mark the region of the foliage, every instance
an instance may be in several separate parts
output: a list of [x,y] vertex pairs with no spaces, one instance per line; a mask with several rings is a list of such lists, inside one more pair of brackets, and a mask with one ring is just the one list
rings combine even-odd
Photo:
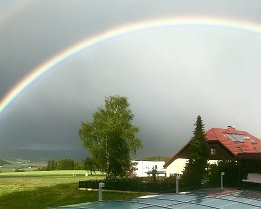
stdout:
[[84,166],[84,162],[82,161],[74,161],[74,170],[86,170]]
[[84,163],[82,162],[78,162],[71,159],[62,159],[57,161],[53,160],[49,160],[46,168],[47,171],[58,170],[83,170],[84,168]]
[[57,170],[73,170],[74,168],[74,161],[70,159],[61,159],[63,160],[59,160],[57,163]]
[[108,150],[110,150],[110,154],[108,156],[108,162],[110,162],[108,168],[108,176],[113,179],[115,176],[124,177],[127,173],[125,172],[131,168],[130,150],[126,140],[122,140],[122,130],[116,130],[111,136],[111,140],[108,141]]
[[57,170],[57,162],[54,160],[49,160],[47,165],[46,170],[50,171],[53,170]]
[[189,186],[193,188],[199,188],[204,178],[206,178],[207,173],[206,169],[207,167],[207,163],[209,156],[209,148],[206,141],[204,133],[204,126],[202,120],[200,116],[198,116],[195,125],[195,129],[193,133],[193,136],[190,141],[191,153],[189,160],[190,161],[186,164],[184,172],[181,179],[181,182],[185,185]]
[[91,173],[91,174],[97,170],[98,170],[98,164],[97,160],[93,158],[88,157],[83,161],[84,167],[84,169],[90,171]]
[[223,161],[218,161],[218,163],[216,164],[210,164],[208,168],[208,178],[207,185],[213,187],[220,186],[221,176],[221,172],[225,172],[225,174],[223,178],[224,180],[224,186],[227,187],[234,187],[238,186],[239,169],[239,165],[237,161],[231,160],[221,160]]
[[[116,180],[105,179],[103,182],[105,183],[105,189],[110,190],[131,191],[155,192],[159,193],[168,192],[175,192],[176,190],[176,179],[173,175],[172,177],[164,178],[157,179],[157,181],[154,181],[150,178],[145,178],[147,179],[135,177],[129,178],[116,179]],[[88,181],[80,181],[79,183],[79,187],[82,188],[87,188],[98,189],[98,185],[100,181],[92,181],[86,180]],[[181,192],[185,188],[181,185],[180,190]]]
[[134,116],[131,111],[126,97],[115,96],[111,97],[105,99],[105,107],[99,108],[93,115],[93,121],[82,123],[79,133],[84,146],[90,153],[92,158],[96,160],[99,170],[106,172],[106,178],[114,178],[126,176],[131,165],[130,157],[136,155],[136,150],[142,147],[141,141],[135,136],[139,129],[131,124]]

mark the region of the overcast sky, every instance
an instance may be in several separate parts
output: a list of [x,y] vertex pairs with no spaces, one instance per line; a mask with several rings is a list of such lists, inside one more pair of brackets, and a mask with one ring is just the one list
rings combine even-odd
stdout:
[[[77,132],[82,121],[91,121],[93,112],[103,105],[105,96],[120,95],[128,97],[134,116],[134,124],[140,128],[139,136],[142,140],[145,149],[138,153],[138,157],[155,155],[170,156],[182,147],[192,136],[197,115],[201,114],[206,130],[213,127],[224,128],[232,124],[238,129],[247,131],[261,139],[260,119],[261,115],[261,98],[260,94],[261,84],[261,33],[224,27],[208,27],[200,25],[187,26],[167,27],[136,32],[107,41],[87,49],[52,69],[23,92],[0,116],[0,158],[34,158],[41,159],[64,158],[84,159],[86,155]],[[161,18],[186,16],[210,18],[221,18],[252,22],[261,25],[261,0],[236,0],[198,1],[179,0],[112,0],[108,1],[86,0],[0,0],[0,100],[4,98],[8,91],[24,77],[28,75],[38,66],[50,58],[84,39],[114,28],[141,21]]]

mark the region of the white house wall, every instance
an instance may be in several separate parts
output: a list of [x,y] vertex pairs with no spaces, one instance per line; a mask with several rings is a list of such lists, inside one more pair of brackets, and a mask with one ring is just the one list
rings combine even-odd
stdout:
[[[166,173],[167,177],[168,177],[175,174],[183,174],[183,172],[185,168],[185,166],[188,161],[188,159],[183,159],[179,158],[175,160],[166,168]],[[209,160],[208,163],[212,164],[216,164],[217,162],[217,160]]]
[[175,174],[182,174],[185,167],[185,165],[188,161],[188,159],[177,159],[171,163],[166,169],[166,171],[167,177],[168,177]]

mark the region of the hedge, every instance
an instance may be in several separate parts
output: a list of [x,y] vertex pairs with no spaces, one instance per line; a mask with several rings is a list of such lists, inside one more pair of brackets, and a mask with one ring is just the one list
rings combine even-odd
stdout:
[[[112,181],[104,180],[105,185],[105,189],[112,190],[130,191],[149,192],[158,192],[156,193],[163,192],[175,192],[176,190],[176,183],[174,182],[166,182],[162,181],[150,182],[143,182],[139,180],[135,179],[118,179],[120,180]],[[79,181],[79,188],[85,188],[98,189],[99,187],[99,183],[102,181],[95,180],[93,181]]]

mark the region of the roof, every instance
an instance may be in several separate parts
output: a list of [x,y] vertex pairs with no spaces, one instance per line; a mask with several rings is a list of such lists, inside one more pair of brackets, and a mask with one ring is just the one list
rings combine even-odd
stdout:
[[236,157],[240,154],[245,153],[245,154],[250,153],[261,153],[261,140],[245,131],[237,130],[234,128],[229,128],[225,129],[219,128],[212,128],[205,133],[206,140],[210,142],[213,141],[218,141],[225,147]]
[[[234,129],[236,128],[229,127],[225,129],[221,128],[212,128],[208,130],[205,134],[206,141],[210,143],[213,142],[218,142],[224,147],[236,158],[240,158],[245,159],[250,158],[254,158],[256,159],[261,157],[261,139],[258,138],[252,135],[245,131],[239,130]],[[176,160],[186,147],[190,145],[190,140],[186,145],[177,152],[173,157],[168,160],[164,166],[165,167],[166,167],[171,164],[174,160]]]

